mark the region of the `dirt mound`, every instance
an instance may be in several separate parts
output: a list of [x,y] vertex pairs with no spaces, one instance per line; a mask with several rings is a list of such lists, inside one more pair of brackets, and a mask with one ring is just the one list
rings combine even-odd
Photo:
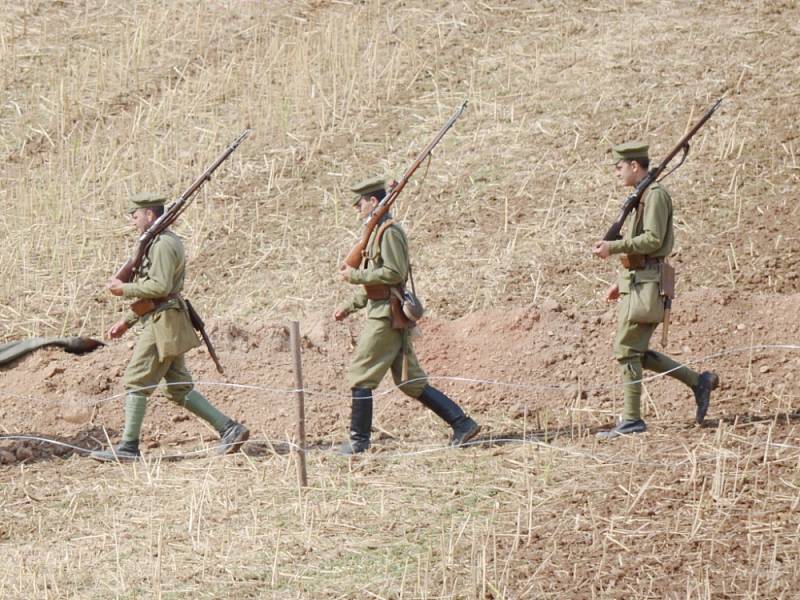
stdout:
[[[608,422],[619,412],[621,392],[611,351],[615,320],[614,307],[592,312],[550,300],[540,309],[522,308],[506,311],[480,311],[452,321],[432,319],[423,321],[416,349],[435,386],[443,389],[486,425],[485,433],[522,431],[523,427],[558,428],[570,423],[593,428]],[[698,289],[677,299],[668,353],[698,369],[713,369],[722,376],[722,389],[714,396],[710,419],[790,412],[797,407],[794,385],[800,361],[798,350],[764,347],[796,340],[800,295],[749,294],[737,295]],[[69,455],[77,447],[91,449],[117,439],[123,423],[121,377],[134,342],[131,337],[80,358],[52,348],[39,351],[2,370],[0,421],[5,434],[52,438],[65,445],[15,439],[4,442],[0,460],[7,463]],[[215,322],[210,329],[227,372],[220,377],[202,349],[191,352],[190,364],[199,388],[224,412],[247,423],[257,438],[279,441],[290,438],[294,429],[294,382],[287,323],[270,322],[248,330],[231,322]],[[310,443],[328,446],[344,436],[349,410],[349,391],[343,378],[361,325],[357,317],[340,324],[320,312],[301,323],[303,362],[307,400],[307,432]],[[216,433],[156,392],[149,406],[142,439],[149,449],[170,453],[215,443]],[[377,396],[375,427],[379,438],[414,438],[419,419],[430,418],[416,403],[394,389],[388,376]],[[690,422],[693,408],[686,390],[680,384],[659,378],[645,384],[649,419]]]

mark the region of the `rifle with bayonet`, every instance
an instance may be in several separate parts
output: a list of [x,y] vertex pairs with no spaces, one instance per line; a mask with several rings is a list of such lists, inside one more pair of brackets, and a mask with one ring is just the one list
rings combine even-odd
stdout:
[[[154,240],[164,231],[171,226],[190,204],[201,187],[209,180],[214,172],[238,147],[241,143],[252,131],[248,128],[243,131],[189,187],[179,198],[166,207],[163,214],[139,237],[134,253],[116,273],[113,277],[125,283],[131,282],[135,276],[142,262]],[[188,301],[184,300],[192,325],[200,334],[218,371],[223,374],[223,369],[211,342],[205,330],[204,324],[197,313]],[[146,314],[147,309],[134,309],[137,314]]]
[[434,138],[417,157],[400,179],[390,187],[386,195],[375,208],[365,226],[361,237],[346,257],[343,262],[350,267],[356,268],[360,266],[372,232],[388,211],[414,173],[426,158],[430,156],[434,148],[465,110],[468,102],[464,101],[462,105],[458,108]]
[[132,280],[150,246],[156,237],[173,224],[186,209],[196,193],[206,181],[210,180],[212,174],[237,148],[252,130],[247,128],[189,187],[179,198],[166,207],[164,212],[139,238],[134,254],[117,272],[114,277],[127,284]]
[[[702,117],[655,168],[651,169],[624,201],[616,219],[603,238],[604,242],[622,239],[621,231],[625,221],[629,214],[638,207],[644,193],[650,185],[665,178],[682,165],[690,150],[689,142],[710,118],[722,102],[720,97],[706,112]],[[679,163],[675,166],[662,177],[662,173],[675,156],[683,150]]]
[[[639,206],[644,193],[655,181],[661,181],[681,166],[688,155],[690,149],[689,142],[710,118],[723,101],[721,97],[711,106],[701,118],[683,137],[678,143],[656,167],[648,171],[647,175],[639,182],[635,188],[626,198],[615,221],[605,234],[603,241],[611,241],[621,239],[621,230],[628,215]],[[661,265],[660,282],[660,289],[664,304],[664,311],[662,333],[662,345],[666,346],[668,337],[672,302],[674,296],[675,274],[672,266],[665,262]],[[679,163],[661,177],[661,175],[673,158],[683,150]]]

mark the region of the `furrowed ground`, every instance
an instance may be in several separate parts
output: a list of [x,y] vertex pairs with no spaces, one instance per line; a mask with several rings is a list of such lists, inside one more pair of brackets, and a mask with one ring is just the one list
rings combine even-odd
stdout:
[[[204,188],[178,225],[190,258],[187,292],[209,323],[227,372],[218,376],[203,351],[189,355],[199,387],[222,410],[244,420],[255,434],[245,453],[220,459],[206,455],[216,435],[155,394],[144,426],[149,460],[136,466],[95,465],[83,452],[117,439],[122,426],[121,377],[134,336],[82,357],[44,349],[0,371],[0,598],[534,598],[791,598],[800,575],[800,458],[798,398],[800,272],[797,63],[800,58],[800,8],[796,2],[376,2],[30,2],[12,6],[0,16],[0,195],[0,343],[34,336],[83,335],[99,338],[125,307],[106,293],[104,282],[130,252],[134,238],[122,214],[128,194],[156,188],[177,196],[247,126],[254,131]],[[469,108],[402,194],[395,212],[410,234],[416,283],[429,311],[417,350],[432,379],[485,426],[477,445],[448,451],[444,426],[385,382],[377,401],[373,452],[350,462],[329,451],[345,435],[350,407],[344,373],[362,321],[332,322],[329,315],[351,290],[334,275],[359,230],[348,203],[350,182],[378,173],[397,177],[465,98]],[[610,144],[644,138],[660,158],[718,97],[724,104],[694,141],[686,164],[666,181],[676,205],[678,292],[668,353],[722,376],[705,427],[692,426],[693,401],[679,384],[658,378],[645,382],[646,435],[601,445],[593,436],[620,412],[621,391],[610,349],[616,315],[602,299],[616,267],[592,258],[588,249],[614,219],[623,195],[608,166]],[[287,324],[301,321],[307,407],[309,489],[299,490],[290,448],[294,429],[293,382]]]

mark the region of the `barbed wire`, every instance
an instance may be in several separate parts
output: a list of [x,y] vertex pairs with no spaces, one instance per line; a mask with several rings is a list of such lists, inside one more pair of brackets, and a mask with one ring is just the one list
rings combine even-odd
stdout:
[[[299,392],[312,396],[339,399],[351,397],[340,394],[332,394],[305,388],[278,388],[249,384],[200,380],[192,381],[165,383],[128,390],[99,400],[91,400],[84,403],[88,407],[93,407],[127,395],[131,391],[147,391],[163,386],[176,385],[217,386],[289,395]],[[671,372],[692,364],[702,363],[733,354],[769,350],[800,350],[800,344],[761,344],[728,349],[686,362],[671,370],[640,379],[639,381],[619,384],[581,387],[583,391],[614,389],[637,383],[645,383],[667,376]],[[435,375],[408,381],[400,385],[395,385],[373,395],[377,397],[389,394],[406,384],[422,380],[449,381],[529,390],[552,389],[575,390],[575,384],[553,385],[508,382],[459,376],[439,376]],[[531,444],[565,453],[588,458],[603,463],[596,455],[553,445],[542,441],[524,438],[491,438],[468,443],[463,446],[515,443]],[[18,434],[0,434],[0,440],[40,442],[63,447],[82,453],[92,453],[94,449],[81,447],[51,438]],[[448,450],[448,444],[414,451],[388,454],[378,453],[373,455],[389,458],[401,458],[418,456]],[[202,449],[175,454],[159,454],[154,457],[160,460],[173,460],[216,452],[221,446],[217,445]],[[0,396],[40,401],[40,398],[5,393],[0,391]],[[767,446],[800,450],[800,447],[766,441]],[[676,463],[646,462],[649,466],[662,467],[676,466]],[[295,451],[300,448],[291,441],[280,442]],[[248,443],[261,441],[271,445],[269,438],[253,438]],[[646,464],[641,461],[627,461],[619,464]]]
[[[470,447],[492,446],[518,444],[523,445],[531,445],[559,453],[590,460],[602,466],[629,465],[633,464],[658,468],[675,468],[687,464],[713,462],[719,459],[716,454],[695,462],[689,457],[679,461],[669,462],[646,461],[635,459],[618,459],[600,454],[582,451],[523,436],[524,437],[491,437],[468,442],[456,448],[446,444],[433,445],[419,450],[399,452],[368,452],[357,457],[371,460],[411,458],[449,451],[458,451]],[[200,449],[171,454],[157,453],[143,454],[143,462],[183,460],[192,457],[205,455],[213,459],[224,459],[226,455],[217,452],[225,446],[217,444]],[[68,448],[75,451],[87,454],[94,452],[96,448],[86,448],[51,438],[19,434],[0,435],[0,440],[25,441],[43,443]],[[763,445],[758,443],[759,448],[800,451],[800,446],[766,440]],[[275,443],[267,437],[254,437],[243,444],[246,445],[262,443],[269,447],[274,447]],[[280,445],[293,452],[301,450],[300,446],[290,440],[280,442]],[[304,452],[314,452],[320,449],[306,448]],[[326,452],[334,451],[336,446],[332,445]],[[788,458],[800,458],[800,454]],[[686,449],[682,446],[675,449]],[[751,443],[751,447],[757,446]]]
[[[143,386],[129,389],[122,392],[98,399],[85,400],[86,407],[94,407],[119,398],[125,397],[128,393],[145,392],[161,387],[192,385],[196,387],[213,386],[272,393],[286,396],[300,392],[311,397],[346,400],[350,400],[350,394],[330,393],[310,388],[279,388],[267,386],[210,380],[189,380],[169,383],[163,382],[149,386]],[[702,363],[733,354],[767,350],[800,350],[800,344],[780,343],[782,344],[763,344],[739,347],[725,350],[681,363],[677,367],[661,373],[657,373],[634,381],[592,386],[579,386],[582,392],[621,389],[626,386],[652,382],[684,367]],[[461,376],[435,375],[427,376],[408,380],[400,384],[392,385],[381,391],[373,391],[373,398],[384,396],[397,390],[401,390],[403,386],[421,381],[447,381],[501,387],[524,390],[563,390],[574,391],[576,382],[558,385],[509,382],[493,379],[484,379]],[[49,399],[29,395],[11,394],[0,390],[0,396],[26,400],[49,401]],[[746,370],[741,367],[737,370]]]

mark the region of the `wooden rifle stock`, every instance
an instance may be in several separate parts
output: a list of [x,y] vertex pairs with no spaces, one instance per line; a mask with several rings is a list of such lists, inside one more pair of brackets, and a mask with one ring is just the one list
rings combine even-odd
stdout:
[[[352,268],[359,268],[361,263],[366,244],[366,243],[362,237],[353,247],[344,260],[344,263]],[[374,227],[368,230],[370,235]],[[368,241],[369,236],[367,236]]]
[[[621,230],[627,217],[633,210],[637,208],[642,197],[647,188],[655,181],[655,174],[657,169],[652,169],[637,185],[635,190],[628,195],[625,200],[616,219],[603,237],[603,241],[610,241],[617,240],[622,238]],[[666,163],[662,162],[662,166]]]
[[410,178],[423,162],[432,152],[435,147],[465,110],[467,105],[466,99],[454,113],[434,138],[418,156],[396,184],[390,187],[386,195],[372,213],[365,226],[361,237],[348,254],[344,260],[344,264],[352,268],[358,268],[361,264],[370,236],[375,228],[381,221],[401,192]]
[[[120,268],[115,274],[114,278],[118,279],[124,283],[129,283],[133,279],[134,265],[134,258],[129,258]],[[137,252],[138,250],[138,243],[137,245]],[[141,262],[141,258],[140,260],[137,262]]]
[[242,134],[221,153],[217,158],[189,187],[181,196],[167,207],[164,212],[139,238],[134,254],[116,273],[114,277],[125,283],[132,281],[136,271],[139,267],[149,247],[157,236],[173,224],[189,205],[196,193],[204,183],[210,179],[212,174],[237,148],[250,133],[252,129],[245,129]]
[[[701,118],[656,167],[648,172],[646,176],[639,183],[632,193],[628,195],[623,203],[617,218],[603,237],[603,241],[611,241],[621,239],[621,230],[628,215],[637,208],[646,189],[654,182],[666,177],[682,165],[689,153],[689,141],[710,118],[722,102],[722,97],[711,106]],[[661,174],[676,155],[682,150],[683,154],[678,164],[661,178]]]

